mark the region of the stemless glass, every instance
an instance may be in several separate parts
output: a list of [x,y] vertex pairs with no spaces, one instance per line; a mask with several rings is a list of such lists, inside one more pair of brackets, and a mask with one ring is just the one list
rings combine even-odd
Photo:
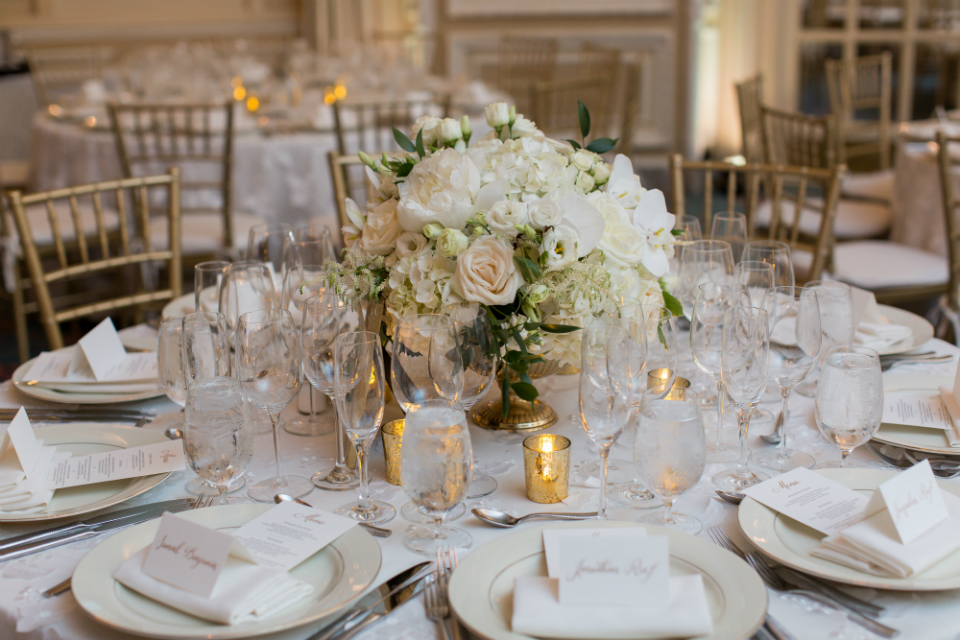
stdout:
[[739,430],[740,452],[735,468],[721,472],[713,476],[712,481],[717,488],[726,491],[738,492],[767,478],[765,474],[749,469],[746,441],[752,409],[759,401],[766,383],[769,351],[769,329],[766,312],[761,309],[740,306],[729,309],[724,313],[723,332],[721,343],[721,372],[724,393],[736,410]]
[[280,289],[283,264],[283,252],[286,242],[296,241],[292,228],[288,223],[264,223],[250,227],[248,234],[248,242],[246,256],[246,260],[258,260],[267,264],[276,289]]
[[734,274],[734,279],[737,283],[746,287],[749,297],[749,306],[754,306],[759,308],[762,303],[763,296],[767,290],[775,286],[774,266],[764,261],[740,261],[735,267]]
[[[712,462],[733,462],[738,454],[722,440],[723,401],[721,366],[721,351],[724,316],[727,310],[739,306],[749,306],[750,298],[745,286],[734,283],[710,283],[701,284],[693,306],[690,333],[690,343],[695,363],[705,373],[713,377],[716,386],[717,402],[717,417],[716,440],[707,444],[707,457]],[[767,273],[771,272],[767,265]]]
[[808,397],[815,397],[816,385],[828,348],[836,346],[850,346],[853,342],[855,331],[853,313],[852,293],[849,285],[836,281],[819,280],[806,283],[805,288],[816,291],[820,310],[823,346],[820,358],[806,381],[795,386],[795,392]]
[[858,466],[848,463],[848,458],[853,449],[872,438],[879,428],[883,411],[883,385],[879,357],[876,351],[864,347],[836,346],[827,351],[817,389],[815,401],[815,420],[822,435],[840,448],[841,461],[818,464],[818,468]]
[[789,246],[782,242],[770,240],[749,241],[744,249],[741,259],[742,262],[755,261],[766,262],[774,267],[774,286],[795,286],[795,279]]
[[227,498],[226,494],[238,484],[252,459],[254,444],[254,433],[249,421],[249,411],[243,396],[239,379],[226,377],[208,377],[191,384],[187,390],[184,425],[184,444],[187,460],[196,473],[215,487],[219,505],[246,501],[245,499]]
[[645,394],[641,406],[634,452],[636,463],[643,481],[664,502],[664,511],[652,513],[641,518],[640,522],[664,526],[696,535],[703,529],[700,521],[695,517],[673,511],[673,501],[687,490],[697,484],[703,474],[706,462],[705,447],[705,435],[699,401],[695,393],[687,389],[678,389],[662,398]]
[[740,260],[748,238],[746,215],[736,212],[723,212],[713,215],[711,230],[711,239],[725,241],[731,245],[733,258],[735,262]]
[[396,516],[396,509],[387,503],[370,499],[368,490],[369,482],[368,453],[370,446],[377,434],[383,417],[385,402],[385,375],[381,344],[378,334],[362,331],[340,333],[334,344],[335,399],[342,424],[356,450],[358,471],[360,478],[357,501],[339,507],[335,513],[366,523],[387,523]]
[[690,245],[685,246],[682,253],[679,270],[678,296],[683,304],[685,314],[689,321],[689,312],[699,287],[704,282],[726,282],[732,277],[734,262],[732,249],[729,243],[718,240],[699,240]]
[[766,311],[769,324],[769,353],[768,374],[778,385],[782,401],[782,420],[781,439],[776,448],[754,453],[751,459],[758,464],[782,473],[802,466],[812,468],[815,464],[814,458],[807,453],[786,447],[789,421],[789,400],[793,387],[804,379],[819,358],[822,342],[822,335],[817,295],[814,290],[790,286],[767,290],[761,306]]
[[343,431],[338,417],[335,396],[335,385],[334,348],[337,337],[342,333],[359,331],[363,324],[363,314],[357,301],[346,302],[332,293],[312,296],[304,305],[301,327],[301,341],[303,353],[304,373],[312,386],[326,395],[331,401],[330,426],[335,430],[336,438],[335,463],[330,467],[322,468],[312,476],[312,483],[318,488],[338,491],[355,487],[358,481],[357,475],[346,465]]
[[182,347],[183,326],[182,317],[162,319],[158,333],[158,373],[160,381],[168,398],[183,409],[186,401],[186,378],[184,374]]
[[225,271],[232,263],[225,261],[209,261],[198,263],[195,267],[195,311],[219,311],[219,292]]
[[632,383],[625,377],[633,377],[634,373],[626,367],[614,372],[614,376],[624,376],[613,382],[607,365],[608,349],[623,348],[626,340],[632,340],[615,319],[607,315],[592,319],[582,330],[579,400],[581,422],[588,435],[598,448],[600,459],[600,493],[597,519],[607,520],[607,476],[609,451],[624,429],[632,413],[631,395],[624,396],[622,391],[631,389]]
[[314,487],[306,478],[282,474],[281,461],[279,416],[283,408],[296,398],[302,381],[299,333],[288,311],[280,309],[266,309],[249,312],[240,317],[237,332],[237,375],[243,386],[244,394],[251,403],[267,412],[273,429],[275,449],[276,476],[259,481],[248,489],[248,495],[258,502],[273,502],[276,493],[285,493],[295,497],[306,496]]
[[410,527],[404,536],[404,544],[414,552],[434,557],[439,547],[449,545],[462,548],[471,547],[472,539],[468,532],[441,524],[461,504],[471,480],[473,453],[465,412],[444,400],[427,400],[422,404],[411,405],[406,416],[401,451],[401,484],[411,501],[421,513],[430,518],[433,527]]

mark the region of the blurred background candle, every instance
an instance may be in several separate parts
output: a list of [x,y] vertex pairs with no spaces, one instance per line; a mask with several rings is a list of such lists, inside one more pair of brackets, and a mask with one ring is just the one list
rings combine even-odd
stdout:
[[385,459],[386,478],[389,483],[397,486],[401,486],[401,444],[405,421],[401,418],[387,423],[381,429]]
[[557,503],[567,498],[570,460],[570,440],[563,436],[548,434],[529,436],[523,441],[526,489],[527,499],[539,503]]

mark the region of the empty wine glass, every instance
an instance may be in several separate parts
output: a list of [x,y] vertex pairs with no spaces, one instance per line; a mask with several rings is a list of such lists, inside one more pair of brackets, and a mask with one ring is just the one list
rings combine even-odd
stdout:
[[768,374],[778,385],[782,401],[782,419],[781,438],[777,448],[754,453],[752,458],[757,464],[783,473],[801,466],[811,468],[816,464],[814,458],[807,453],[786,447],[789,421],[789,400],[793,387],[804,379],[819,358],[822,342],[819,306],[816,291],[797,287],[777,287],[767,291],[763,298],[762,307],[766,312],[769,324],[769,353]]
[[209,261],[198,263],[195,267],[194,273],[195,287],[195,311],[219,311],[219,293],[224,273],[231,263],[224,261]]
[[681,302],[688,320],[691,308],[699,286],[705,282],[724,282],[729,280],[733,273],[734,262],[732,249],[729,243],[718,240],[700,240],[684,247],[679,267],[677,296]]
[[806,380],[795,387],[795,392],[808,397],[815,397],[817,380],[828,349],[835,346],[850,346],[853,342],[855,330],[854,324],[852,294],[849,286],[838,281],[818,280],[808,282],[803,286],[816,291],[820,310],[823,346],[820,358]]
[[279,307],[279,298],[269,268],[261,261],[252,260],[232,263],[224,271],[219,294],[219,311],[224,317],[232,346],[239,319],[245,313],[252,311]]
[[760,307],[765,292],[775,286],[774,266],[766,262],[760,261],[742,261],[735,265],[734,274],[734,280],[739,284],[745,287],[749,296],[749,306]]
[[675,229],[680,232],[676,238],[678,243],[676,248],[674,257],[670,259],[670,268],[669,272],[675,274],[679,272],[679,267],[682,251],[685,243],[696,241],[702,239],[702,233],[699,219],[690,216],[686,216],[675,224]]
[[769,477],[765,474],[752,471],[749,467],[746,443],[752,409],[759,401],[767,380],[767,365],[769,353],[769,329],[766,312],[759,308],[742,306],[729,309],[724,313],[723,332],[721,343],[721,373],[724,393],[736,410],[739,430],[740,452],[735,468],[718,473],[711,478],[715,486],[723,491],[738,492]]
[[849,463],[848,458],[853,449],[872,438],[880,427],[883,411],[883,387],[880,362],[877,352],[869,348],[849,346],[836,346],[828,349],[818,383],[815,401],[815,420],[822,435],[828,440],[838,446],[841,452],[841,461],[820,463],[816,468],[845,467],[856,466]]
[[711,230],[711,239],[725,241],[731,245],[732,255],[735,263],[740,260],[748,238],[747,225],[747,220],[744,214],[736,212],[723,212],[713,215]]
[[396,516],[396,509],[387,503],[371,499],[368,490],[369,481],[368,454],[370,446],[377,434],[383,417],[385,402],[385,376],[381,344],[378,334],[362,331],[340,333],[335,342],[334,353],[335,395],[338,412],[344,428],[356,450],[358,471],[360,478],[357,501],[340,507],[334,512],[363,522],[372,523],[386,523]]
[[[708,459],[712,462],[733,462],[738,454],[722,440],[723,399],[721,365],[721,352],[724,315],[728,309],[738,306],[749,306],[749,295],[745,286],[732,282],[720,283],[711,282],[700,285],[693,307],[689,339],[695,363],[705,373],[713,377],[715,383],[717,396],[717,424],[715,441],[707,443]],[[768,274],[771,269],[767,266]]]
[[441,524],[462,502],[471,478],[473,454],[470,436],[464,411],[441,399],[411,405],[406,416],[401,451],[401,485],[419,512],[430,517],[433,527],[410,527],[404,536],[404,544],[414,552],[433,557],[440,546],[471,547],[472,537],[465,531]]
[[255,225],[250,228],[248,234],[248,242],[246,256],[246,260],[258,260],[267,264],[276,289],[280,288],[282,283],[283,251],[287,241],[296,241],[292,228],[289,224],[275,222]]
[[259,481],[248,489],[248,495],[258,502],[272,502],[278,492],[298,497],[309,493],[314,487],[306,478],[282,474],[281,462],[279,414],[296,397],[302,381],[300,337],[289,311],[278,309],[267,309],[249,312],[241,316],[238,324],[236,361],[237,375],[243,386],[244,394],[251,403],[267,412],[273,429],[275,449],[276,476]]
[[789,246],[782,242],[770,240],[749,241],[745,247],[741,258],[741,262],[754,261],[766,262],[774,267],[774,286],[795,286],[794,270]]
[[249,422],[249,410],[243,396],[239,379],[226,377],[207,377],[195,382],[187,389],[184,425],[184,447],[188,463],[200,477],[215,487],[219,505],[246,501],[245,499],[227,498],[226,494],[237,486],[252,459],[254,444],[253,430]]
[[642,481],[664,502],[664,511],[652,513],[641,518],[640,522],[664,526],[696,535],[703,529],[700,521],[693,516],[672,511],[674,499],[699,482],[706,464],[704,428],[698,398],[690,389],[675,389],[664,398],[645,394],[641,404],[634,454]]
[[158,373],[160,381],[168,398],[183,409],[186,401],[186,379],[184,372],[182,349],[182,337],[183,321],[182,317],[162,319],[158,333]]

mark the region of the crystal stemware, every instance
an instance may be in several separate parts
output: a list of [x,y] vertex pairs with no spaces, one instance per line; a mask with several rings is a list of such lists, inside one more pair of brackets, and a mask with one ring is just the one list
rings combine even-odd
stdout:
[[685,314],[689,321],[689,311],[700,285],[706,282],[721,282],[728,281],[733,273],[734,262],[732,249],[729,243],[721,240],[700,240],[683,247],[679,269],[677,294],[683,305]]
[[745,287],[749,296],[749,306],[760,307],[765,292],[775,286],[774,266],[766,262],[760,261],[742,261],[735,265],[734,274],[734,280],[739,284]]
[[740,260],[745,246],[748,240],[747,221],[745,214],[735,212],[722,212],[713,215],[711,230],[711,239],[728,242],[731,246],[734,263]]
[[848,458],[853,449],[872,438],[879,428],[883,412],[883,386],[879,356],[874,350],[862,347],[836,346],[828,349],[817,388],[814,413],[816,423],[822,435],[840,449],[841,461],[817,464],[817,468],[851,467]]
[[184,374],[182,347],[182,334],[183,326],[182,317],[162,319],[158,333],[158,375],[167,397],[182,409],[186,401],[186,378]]
[[852,345],[855,333],[852,294],[849,286],[838,281],[818,280],[805,283],[804,287],[816,291],[820,310],[823,346],[820,358],[806,380],[795,387],[794,391],[807,397],[815,397],[817,380],[829,347]]
[[194,285],[195,311],[219,311],[219,292],[225,272],[231,263],[224,261],[205,261],[197,264],[194,269]]
[[286,242],[296,241],[292,228],[288,223],[264,223],[250,227],[248,234],[248,242],[246,256],[246,260],[257,260],[266,263],[277,290],[282,284],[283,252]]

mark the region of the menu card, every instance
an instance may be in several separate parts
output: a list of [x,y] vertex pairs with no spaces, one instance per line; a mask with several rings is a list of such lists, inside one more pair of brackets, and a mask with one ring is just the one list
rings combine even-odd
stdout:
[[890,393],[885,393],[882,421],[884,423],[928,428],[942,430],[948,430],[952,428],[950,413],[940,394],[928,397],[917,397],[909,395]]
[[73,457],[54,464],[49,473],[46,485],[47,489],[58,489],[182,470],[185,466],[185,458],[181,439],[84,456]]

